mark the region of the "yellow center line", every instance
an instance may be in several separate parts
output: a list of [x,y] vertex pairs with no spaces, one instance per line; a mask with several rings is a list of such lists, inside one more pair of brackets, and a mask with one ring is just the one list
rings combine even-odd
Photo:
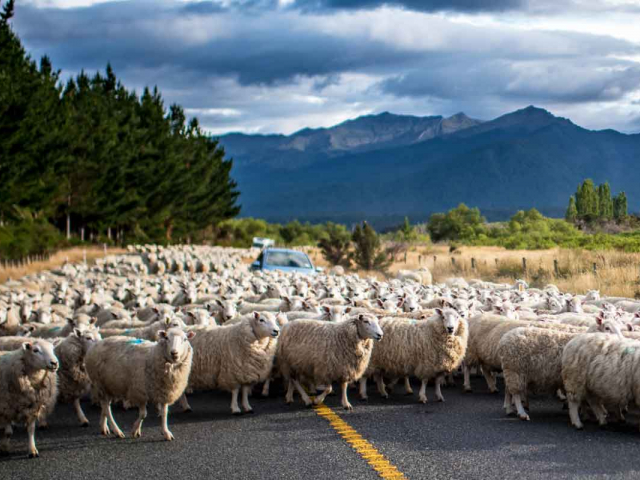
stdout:
[[406,480],[406,476],[393,465],[369,442],[360,435],[330,408],[323,404],[321,405],[315,405],[314,409],[318,415],[326,419],[332,427],[358,454],[363,459],[375,470],[382,479],[387,480]]

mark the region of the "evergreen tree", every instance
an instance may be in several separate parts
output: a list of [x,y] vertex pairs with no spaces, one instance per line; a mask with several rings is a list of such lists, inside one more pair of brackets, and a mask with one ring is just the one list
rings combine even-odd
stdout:
[[592,221],[598,218],[598,196],[593,181],[590,179],[586,179],[578,188],[575,197],[576,206],[579,218],[586,221]]
[[615,220],[618,221],[624,220],[628,215],[628,203],[627,198],[625,192],[621,192],[616,196],[614,197],[613,202],[613,215]]
[[599,218],[609,220],[613,218],[613,202],[610,187],[607,181],[603,184],[599,185],[598,190],[598,196]]
[[321,250],[324,259],[332,265],[340,265],[348,269],[351,262],[349,256],[349,252],[351,244],[351,236],[347,230],[343,225],[328,222],[326,225],[326,235],[319,241],[318,246]]
[[382,247],[378,236],[375,231],[367,222],[363,222],[362,226],[357,225],[352,235],[352,239],[354,244],[354,250],[351,255],[351,258],[356,265],[365,270],[379,270],[384,271],[391,265],[393,258]]
[[578,217],[578,213],[574,196],[570,197],[569,205],[566,212],[565,216],[565,220],[570,223],[575,223]]

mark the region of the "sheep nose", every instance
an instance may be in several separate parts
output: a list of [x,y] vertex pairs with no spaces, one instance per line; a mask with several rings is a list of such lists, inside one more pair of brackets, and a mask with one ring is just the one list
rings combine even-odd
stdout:
[[383,336],[382,334],[378,334],[377,336],[377,340],[382,340]]
[[58,366],[58,362],[56,361],[50,361],[50,368],[53,370],[57,370]]
[[171,353],[172,356],[174,357],[178,357],[179,352],[176,350],[172,350]]
[[447,329],[449,333],[453,333],[454,332],[454,328],[452,327],[447,327]]
[[279,331],[277,330],[273,330],[272,335],[273,337],[277,337],[279,335]]

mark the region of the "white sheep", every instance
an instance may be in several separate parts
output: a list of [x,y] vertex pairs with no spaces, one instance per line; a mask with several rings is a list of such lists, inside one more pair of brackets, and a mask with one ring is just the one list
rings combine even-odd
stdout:
[[21,348],[0,356],[0,430],[5,433],[0,444],[0,452],[8,452],[12,423],[23,423],[27,425],[29,458],[34,458],[39,456],[35,443],[35,429],[38,416],[44,408],[54,402],[57,394],[57,380],[58,360],[54,353],[53,345],[45,340],[31,340],[23,344]]
[[[194,355],[192,371],[189,381],[189,388],[193,390],[207,390],[216,388],[230,391],[232,395],[231,408],[233,414],[238,415],[242,413],[238,405],[238,394],[242,391],[242,408],[246,414],[254,412],[248,401],[250,389],[255,383],[267,381],[272,369],[277,339],[280,330],[274,315],[269,312],[254,312],[250,317],[230,325],[199,330],[198,335],[193,341]],[[183,408],[188,409],[188,403],[181,401]]]
[[379,390],[383,396],[388,397],[382,380],[383,376],[394,378],[414,376],[422,381],[419,396],[419,402],[427,403],[426,384],[431,377],[436,379],[435,388],[438,401],[444,401],[440,388],[446,374],[453,372],[462,362],[467,347],[468,333],[467,322],[453,309],[436,309],[435,315],[424,321],[389,318],[383,318],[379,322],[385,337],[374,346],[370,362],[365,374],[360,380],[360,397],[367,399],[366,389],[367,377],[375,376]]
[[147,415],[147,402],[159,404],[162,421],[162,432],[165,440],[170,441],[175,438],[168,428],[168,407],[181,397],[187,385],[192,362],[193,350],[189,342],[195,335],[194,331],[185,334],[180,328],[172,328],[166,331],[162,330],[157,332],[157,343],[126,337],[113,337],[103,340],[89,350],[86,356],[86,369],[102,408],[100,424],[102,435],[111,436],[110,426],[116,436],[124,439],[124,434],[117,425],[111,411],[111,403],[115,400],[126,400],[129,405],[138,407],[139,414],[132,431],[132,435],[135,439],[141,436],[142,423]]
[[368,365],[373,345],[372,339],[379,340],[383,339],[383,333],[376,318],[372,315],[360,314],[338,323],[309,320],[299,320],[289,323],[283,328],[277,351],[278,362],[283,376],[288,383],[286,402],[293,403],[293,387],[299,392],[305,405],[311,405],[311,400],[302,387],[301,381],[316,385],[321,384],[327,386],[321,395],[315,398],[314,403],[320,405],[332,390],[331,383],[336,381],[341,383],[342,396],[341,403],[344,408],[349,410],[353,408],[347,397],[347,388],[350,383],[358,380],[364,373]]

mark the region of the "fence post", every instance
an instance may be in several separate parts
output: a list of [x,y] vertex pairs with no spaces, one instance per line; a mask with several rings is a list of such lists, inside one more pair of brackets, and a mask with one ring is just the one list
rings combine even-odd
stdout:
[[471,258],[471,266],[472,270],[475,270],[476,266],[475,258]]
[[455,268],[456,264],[454,256],[453,258],[452,256],[451,260],[453,268]]
[[594,275],[597,275],[597,263],[594,262],[593,265],[593,271]]
[[103,243],[104,254],[106,257],[107,253],[107,244],[105,243]]
[[435,267],[437,259],[437,256],[433,256],[434,267]]
[[421,265],[422,261],[422,255],[419,255],[419,265]]
[[405,250],[404,257],[404,262],[406,265],[407,261],[407,253]]
[[498,266],[499,260],[497,259],[499,258],[495,258],[495,264],[497,268]]
[[522,259],[523,271],[525,275],[527,272],[527,265],[526,258],[523,257]]
[[556,259],[554,259],[554,271],[556,278],[559,278],[559,271],[558,260]]

